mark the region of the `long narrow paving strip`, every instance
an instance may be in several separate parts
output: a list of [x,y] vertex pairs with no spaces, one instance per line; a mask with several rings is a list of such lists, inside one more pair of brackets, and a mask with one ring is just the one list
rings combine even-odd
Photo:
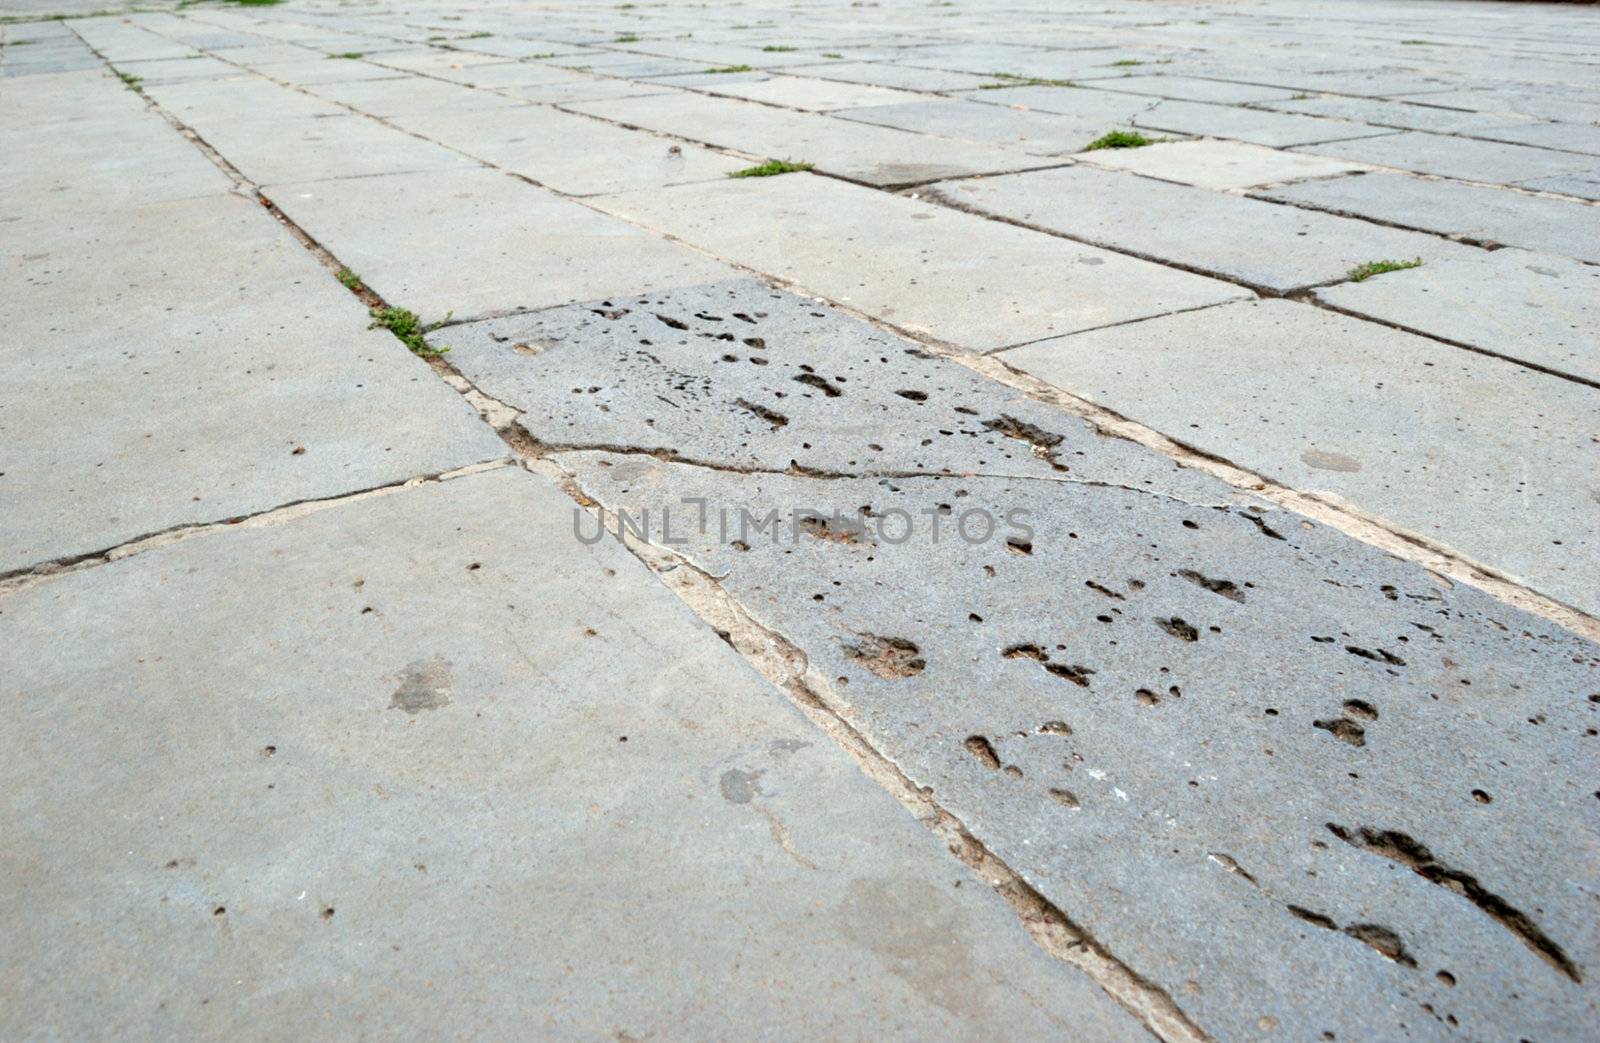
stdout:
[[0,0],[0,693],[14,713],[0,741],[7,841],[0,867],[0,1031],[7,1038],[307,1037],[1333,1040],[1584,1038],[1599,1013],[1600,745],[1600,329],[1594,303],[1599,17],[1579,5],[1252,0],[1235,6],[1084,0],[1027,9],[998,0],[805,6],[229,1]]

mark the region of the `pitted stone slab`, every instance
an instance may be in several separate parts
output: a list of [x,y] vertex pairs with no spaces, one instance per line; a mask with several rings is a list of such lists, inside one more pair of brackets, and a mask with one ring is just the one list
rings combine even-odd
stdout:
[[1409,131],[1372,139],[1341,141],[1306,146],[1303,151],[1382,166],[1447,177],[1502,184],[1509,184],[1533,179],[1575,174],[1594,166],[1594,157],[1533,147]]
[[1004,475],[1134,485],[1175,495],[1222,496],[1213,482],[1131,444],[1097,435],[1087,424],[859,320],[749,279],[657,294],[617,298],[451,328],[451,362],[480,390],[520,411],[519,424],[545,445],[560,447],[630,447],[718,467],[817,473],[936,473]]
[[1575,202],[1527,195],[1490,187],[1386,173],[1297,184],[1263,191],[1262,196],[1310,207],[1475,240],[1564,255],[1600,263],[1600,209]]
[[1319,290],[1316,297],[1331,304],[1411,330],[1451,340],[1600,384],[1600,268],[1565,258],[1505,248],[1471,257],[1448,258],[1417,268]]
[[[1434,1034],[1437,1017],[1484,1038],[1571,1038],[1595,1015],[1593,995],[1567,974],[1591,975],[1599,959],[1589,897],[1600,885],[1594,820],[1600,648],[1290,514],[1205,506],[1140,492],[1059,482],[986,478],[816,480],[792,475],[739,475],[633,456],[577,452],[557,456],[588,496],[643,523],[652,539],[692,558],[768,626],[805,652],[811,677],[864,735],[1117,956],[1168,993],[1215,1038],[1381,1039]],[[869,510],[865,533],[796,520]],[[739,515],[778,517],[765,535],[738,524]],[[701,532],[684,499],[705,500],[708,522]],[[989,541],[967,542],[983,531],[976,511],[999,521]],[[1030,532],[1006,522],[1024,509]]]
[[1102,245],[1281,293],[1343,279],[1352,267],[1373,260],[1395,257],[1433,259],[1481,251],[1439,238],[1330,215],[1083,165],[1000,177],[941,183],[932,190],[956,205]]
[[1600,397],[1588,386],[1390,328],[1291,301],[1271,300],[1233,304],[1027,346],[1004,356],[1012,365],[1293,488],[1330,493],[1365,511],[1440,542],[1589,613],[1600,613],[1600,448]]
[[574,540],[571,501],[546,480],[507,469],[331,507],[284,525],[212,533],[6,596],[0,614],[0,690],[13,714],[0,740],[0,779],[8,790],[7,857],[0,865],[0,971],[7,981],[0,1035],[87,1038],[110,1024],[141,1039],[319,1035],[335,1023],[386,1036],[450,1036],[469,1023],[480,1036],[578,1038],[749,1038],[753,1026],[776,1025],[801,1038],[849,1038],[865,1023],[897,1039],[1048,1037],[1070,1031],[1132,1043],[1150,1036],[1084,976],[1040,951],[1007,906],[620,547]]
[[780,177],[736,180],[593,198],[593,205],[917,333],[980,353],[1069,332],[1245,297],[1248,291],[1203,277],[911,199],[806,173]]

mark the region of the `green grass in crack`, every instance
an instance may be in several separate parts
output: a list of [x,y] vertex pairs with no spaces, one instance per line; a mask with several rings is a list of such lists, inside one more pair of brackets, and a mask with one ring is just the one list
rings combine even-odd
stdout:
[[372,309],[370,313],[373,322],[369,325],[370,329],[382,328],[387,330],[417,355],[426,357],[442,355],[450,350],[447,346],[430,346],[426,340],[426,335],[441,326],[450,316],[439,322],[427,325],[422,324],[417,315],[408,309],[387,307]]
[[768,45],[761,48],[763,52],[784,53],[797,51],[796,47],[784,45]]
[[360,276],[347,268],[340,268],[336,274],[338,281],[347,289],[354,291],[365,289],[364,284]]
[[1353,282],[1363,281],[1373,276],[1390,272],[1415,268],[1422,265],[1422,259],[1418,257],[1409,261],[1380,260],[1368,262],[1351,269],[1346,275]]
[[1124,67],[1139,66],[1144,64],[1142,60],[1125,59],[1112,62],[1111,67]]
[[728,173],[727,177],[734,178],[767,177],[796,172],[802,172],[814,169],[813,164],[805,162],[794,162],[786,160],[773,160],[764,164]]
[[1114,130],[1103,135],[1086,146],[1084,151],[1137,148],[1154,144],[1164,139],[1151,139],[1135,131]]
[[142,77],[132,74],[124,72],[118,72],[117,75],[129,88],[135,91],[140,91],[140,83],[142,83]]
[[328,55],[330,59],[340,59],[355,60],[360,59],[364,56],[362,52],[344,52],[340,53]]
[[618,43],[629,43],[640,42],[641,38],[637,34],[628,33],[617,36],[613,42]]
[[704,70],[708,74],[725,74],[751,72],[753,70],[751,66],[741,64],[715,68],[711,68]]

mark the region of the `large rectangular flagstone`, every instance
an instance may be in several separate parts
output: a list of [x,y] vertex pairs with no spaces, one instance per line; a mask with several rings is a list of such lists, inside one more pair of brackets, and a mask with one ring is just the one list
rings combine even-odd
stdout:
[[1416,268],[1315,291],[1319,300],[1404,328],[1450,340],[1600,385],[1600,268],[1561,257],[1504,248],[1498,251],[1442,259]]
[[449,173],[426,172],[279,185],[266,191],[271,200],[391,304],[410,309],[429,322],[556,304],[611,293],[633,292],[726,276],[729,268],[695,252],[498,171],[470,168]]
[[916,91],[939,92],[978,88],[993,78],[960,72],[917,68],[886,62],[844,61],[825,64],[773,70],[801,74],[820,78]]
[[[0,571],[94,552],[173,527],[228,519],[299,501],[347,493],[504,456],[504,446],[467,406],[387,333],[369,330],[365,309],[254,201],[222,192],[197,199],[11,223],[0,251],[0,534]],[[178,136],[151,114],[162,133]]]
[[[1134,126],[1201,136],[1233,139],[1273,147],[1281,147],[1392,135],[1392,130],[1353,122],[1230,106],[1183,101],[1164,100],[1133,117]],[[1330,153],[1360,160],[1362,156],[1336,152]]]
[[1585,155],[1519,145],[1409,131],[1374,139],[1331,142],[1309,146],[1305,151],[1378,165],[1447,177],[1501,184],[1578,173],[1594,165],[1594,158]]
[[613,540],[586,547],[573,536],[574,503],[547,481],[510,468],[331,507],[285,524],[214,532],[0,598],[0,690],[12,714],[0,741],[9,855],[0,865],[0,972],[7,983],[0,1030],[6,1036],[193,1038],[324,1035],[333,1024],[379,1035],[583,1038],[742,1038],[768,1024],[800,1038],[848,1038],[864,1025],[897,1038],[1045,1038],[1069,1027],[1091,1039],[1148,1040],[1147,1031],[1076,970],[1046,956],[1008,907]]
[[759,271],[773,275],[899,326],[974,351],[988,351],[1045,337],[1238,298],[1248,292],[1209,279],[930,204],[806,173],[773,178],[736,180],[595,198],[593,204]]
[[963,100],[918,100],[913,102],[853,109],[837,113],[838,118],[944,137],[983,141],[1043,156],[1078,152],[1111,128],[1095,117],[1067,115],[978,104]]
[[1398,173],[1383,173],[1290,185],[1262,191],[1264,197],[1343,214],[1480,241],[1563,255],[1600,263],[1600,208],[1485,186],[1470,185],[1444,180],[1425,180]]
[[1600,870],[1591,856],[1595,645],[1491,599],[1206,477],[806,299],[746,281],[597,302],[485,322],[463,331],[462,364],[506,399],[585,494],[714,577],[759,623],[799,648],[793,668],[917,785],[926,787],[1029,881],[1217,1039],[1397,1039],[1435,1011],[1471,1038],[1572,1038],[1589,1016],[1584,980],[1600,954],[1587,914]]
[[618,122],[763,157],[812,163],[820,170],[865,183],[888,186],[925,182],[945,177],[1033,168],[1051,163],[1016,149],[981,143],[931,137],[850,122],[818,114],[794,112],[742,100],[696,95],[671,95],[576,103],[567,107]]
[[1600,612],[1600,450],[1593,437],[1600,424],[1600,398],[1591,387],[1375,324],[1286,300],[1233,304],[1028,346],[1004,356],[1013,365],[1174,437],[1295,488],[1332,494],[1366,512],[1443,543],[1540,591],[1590,613]]
[[1399,257],[1428,259],[1472,252],[1472,248],[1434,237],[1321,213],[1081,165],[1001,177],[942,183],[934,190],[955,203],[1079,239],[1217,275],[1281,293],[1344,278],[1351,268],[1368,261]]

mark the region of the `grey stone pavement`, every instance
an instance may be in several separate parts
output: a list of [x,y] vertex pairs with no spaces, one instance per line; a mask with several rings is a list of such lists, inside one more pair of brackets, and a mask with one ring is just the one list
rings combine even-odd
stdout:
[[1600,1007],[1600,45],[1600,11],[1586,5],[1382,0],[816,2],[812,4],[0,1],[0,808],[0,1038],[1563,1040],[1593,1038]]

